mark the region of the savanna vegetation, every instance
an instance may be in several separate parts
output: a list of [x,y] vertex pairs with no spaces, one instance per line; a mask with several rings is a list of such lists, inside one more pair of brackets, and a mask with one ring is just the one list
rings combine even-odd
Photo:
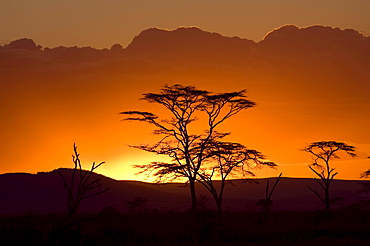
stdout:
[[[139,173],[146,173],[157,178],[157,182],[170,181],[185,178],[189,186],[191,198],[191,207],[192,211],[197,211],[197,195],[194,183],[199,182],[209,191],[217,206],[219,219],[222,213],[222,203],[225,186],[234,177],[247,179],[254,176],[253,170],[261,166],[276,168],[277,164],[265,160],[265,156],[257,150],[250,149],[240,143],[224,141],[224,137],[229,137],[231,132],[218,132],[219,126],[242,111],[256,106],[255,102],[248,100],[246,94],[246,90],[222,93],[216,93],[198,89],[193,86],[184,86],[176,84],[171,86],[165,85],[159,93],[146,93],[142,99],[148,102],[157,104],[166,110],[170,118],[161,118],[154,113],[141,111],[125,111],[120,113],[129,121],[144,122],[154,126],[154,134],[159,136],[159,140],[154,144],[143,144],[132,147],[160,155],[169,156],[170,162],[152,162],[148,164],[134,166],[143,170]],[[340,159],[338,152],[344,152],[352,157],[356,157],[355,150],[356,148],[345,143],[334,141],[321,141],[312,143],[301,150],[310,153],[313,157],[313,163],[308,167],[320,179],[315,179],[323,191],[324,195],[311,187],[308,187],[319,199],[324,204],[326,213],[329,214],[331,205],[340,201],[341,197],[330,197],[330,186],[333,179],[338,174],[331,165],[332,159]],[[265,197],[258,202],[262,209],[266,218],[273,203],[271,198],[274,190],[281,178],[281,174],[270,192],[267,184]],[[221,180],[220,185],[216,186],[214,180]]]
[[[303,150],[313,156],[313,162],[309,167],[316,177],[321,191],[308,187],[324,205],[321,211],[299,212],[281,212],[273,211],[273,194],[279,183],[283,178],[281,173],[273,185],[267,181],[265,192],[257,203],[261,208],[261,212],[223,212],[222,204],[225,187],[234,178],[248,179],[254,176],[254,169],[262,166],[278,168],[277,164],[271,162],[259,151],[248,148],[243,144],[225,140],[231,133],[218,131],[220,125],[244,110],[254,107],[255,103],[246,98],[245,91],[214,93],[189,86],[176,85],[170,86],[166,85],[157,93],[144,94],[143,100],[164,107],[170,117],[162,118],[152,112],[134,111],[124,111],[125,120],[148,123],[154,127],[154,134],[160,138],[155,144],[143,144],[132,147],[170,157],[170,162],[157,162],[136,166],[141,172],[156,177],[158,182],[162,182],[183,179],[187,181],[191,199],[188,212],[178,212],[174,211],[160,212],[148,209],[146,205],[147,199],[139,197],[125,202],[128,212],[124,214],[109,206],[97,213],[77,213],[81,201],[88,202],[88,198],[108,191],[109,187],[103,187],[98,179],[91,178],[91,174],[105,162],[97,164],[93,163],[89,171],[83,171],[76,145],[72,157],[74,167],[71,177],[59,172],[66,194],[66,214],[39,214],[29,213],[17,216],[0,216],[0,245],[189,245],[370,245],[370,210],[366,207],[370,184],[365,182],[361,191],[365,197],[363,201],[334,210],[331,205],[338,202],[339,198],[331,197],[330,186],[337,173],[331,161],[339,158],[338,153],[342,152],[355,158],[355,147],[337,141],[322,141],[309,144]],[[217,211],[208,209],[202,196],[198,197],[195,187],[196,182],[202,184],[214,200]],[[361,177],[369,179],[370,171],[365,171]]]
[[30,214],[19,216],[0,216],[0,235],[1,245],[135,245],[286,245],[301,245],[305,246],[318,245],[346,245],[366,246],[370,244],[370,212],[354,206],[333,213],[330,219],[325,218],[321,212],[277,212],[271,211],[268,222],[262,222],[261,214],[256,212],[225,212],[221,223],[216,213],[208,210],[198,210],[197,214],[191,213],[168,212],[164,213],[132,213],[120,214],[112,208],[107,208],[96,214],[79,214],[68,220],[61,214],[46,214],[42,215]]

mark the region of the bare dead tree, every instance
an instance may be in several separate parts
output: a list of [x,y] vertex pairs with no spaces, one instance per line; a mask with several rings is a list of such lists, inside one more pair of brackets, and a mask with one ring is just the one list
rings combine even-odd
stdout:
[[260,199],[256,204],[256,205],[261,207],[263,212],[263,219],[266,221],[270,212],[273,203],[272,199],[271,199],[277,185],[280,181],[282,178],[282,173],[280,173],[280,174],[276,179],[274,184],[271,190],[270,189],[270,180],[268,179],[267,178],[265,192],[265,197],[264,199]]
[[75,215],[82,200],[101,194],[110,189],[108,188],[102,189],[101,178],[97,178],[91,179],[93,173],[95,169],[104,164],[106,162],[102,162],[96,165],[95,162],[92,165],[90,171],[84,170],[83,171],[76,144],[74,144],[74,155],[72,155],[72,159],[74,164],[74,168],[70,177],[67,175],[62,173],[61,169],[58,169],[57,172],[60,176],[62,178],[64,187],[67,193],[67,201],[68,215],[71,216]]
[[335,171],[335,168],[330,167],[330,161],[333,159],[340,159],[336,152],[344,152],[352,157],[356,157],[355,151],[355,147],[346,144],[342,142],[330,141],[322,141],[318,142],[314,142],[310,144],[302,150],[309,153],[313,155],[314,161],[309,167],[320,179],[315,179],[320,186],[324,192],[323,196],[316,190],[310,187],[308,187],[320,200],[325,206],[325,210],[328,214],[330,211],[330,207],[337,199],[330,197],[330,186],[334,177],[339,173]]
[[219,219],[221,219],[222,211],[222,204],[225,187],[228,182],[230,182],[231,178],[245,178],[249,176],[254,176],[253,170],[262,166],[267,166],[273,168],[277,166],[274,162],[265,161],[265,156],[261,153],[255,150],[249,149],[243,145],[238,143],[214,141],[208,145],[207,154],[206,165],[199,169],[197,179],[212,195],[216,203]]
[[[216,128],[226,120],[243,110],[254,106],[255,103],[246,99],[245,90],[228,93],[212,93],[208,91],[196,89],[194,86],[184,86],[176,84],[172,86],[166,85],[162,88],[160,93],[146,93],[142,99],[150,103],[156,103],[164,107],[170,113],[172,117],[167,119],[161,119],[156,115],[150,112],[132,111],[127,111],[119,113],[127,116],[126,120],[145,122],[151,124],[157,129],[153,133],[162,137],[156,144],[132,146],[139,149],[161,155],[169,156],[172,161],[168,162],[154,162],[144,165],[136,165],[136,167],[141,168],[143,173],[157,177],[158,183],[164,180],[171,181],[180,178],[186,178],[188,182],[191,196],[192,211],[197,209],[197,199],[195,187],[196,178],[205,158],[205,151],[210,140],[225,135],[216,133]],[[195,131],[191,127],[194,122],[198,120],[202,113],[206,118],[206,124],[203,129],[203,132]]]

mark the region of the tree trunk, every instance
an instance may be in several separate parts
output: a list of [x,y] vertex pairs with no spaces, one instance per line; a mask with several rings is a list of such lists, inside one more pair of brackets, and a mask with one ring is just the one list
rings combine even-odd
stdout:
[[329,187],[326,187],[325,192],[325,202],[326,212],[329,213],[330,211],[330,202],[329,191]]
[[269,215],[271,208],[270,204],[265,204],[263,207],[263,220],[266,221],[268,220]]
[[72,202],[72,200],[68,205],[68,215],[70,216],[74,216],[77,212],[80,202],[81,201],[76,201]]
[[68,209],[68,215],[70,216],[74,216],[77,212],[77,206],[70,206]]
[[191,210],[194,211],[192,212],[197,211],[197,199],[195,185],[195,179],[189,179],[189,184],[191,196]]
[[222,218],[222,198],[216,198],[216,202],[217,206],[218,218],[220,222]]

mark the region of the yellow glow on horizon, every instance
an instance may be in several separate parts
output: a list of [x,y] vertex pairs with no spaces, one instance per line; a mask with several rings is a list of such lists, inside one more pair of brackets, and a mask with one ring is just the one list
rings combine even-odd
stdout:
[[[141,169],[132,167],[132,165],[139,164],[147,164],[155,160],[142,158],[141,161],[124,159],[115,161],[111,161],[100,167],[96,172],[117,180],[134,180],[146,182],[154,182],[155,180],[154,176],[149,176],[142,174],[137,174]],[[248,176],[243,178],[263,178],[276,177],[281,173],[283,173],[283,177],[288,178],[318,178],[308,167],[310,163],[299,163],[297,164],[279,164],[277,169],[273,169],[265,167],[252,170],[255,176]],[[338,173],[335,179],[355,180],[359,180],[362,172],[361,170],[365,171],[369,169],[370,165],[370,159],[364,159],[360,160],[333,161],[331,165]],[[233,176],[232,179],[238,179],[243,177]],[[174,182],[184,182],[187,180],[183,179]],[[220,179],[216,177],[215,180]]]
[[169,158],[165,156],[161,156],[150,153],[136,149],[132,148],[127,150],[130,155],[120,155],[109,159],[109,162],[99,168],[98,172],[109,177],[119,180],[135,180],[147,182],[154,182],[156,178],[151,175],[143,174],[137,174],[144,169],[133,167],[136,165],[145,165],[157,161],[161,161],[165,162],[169,160]]

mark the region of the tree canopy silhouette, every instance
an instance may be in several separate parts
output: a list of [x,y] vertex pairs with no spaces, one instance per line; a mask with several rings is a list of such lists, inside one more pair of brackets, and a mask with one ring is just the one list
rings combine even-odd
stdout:
[[[359,191],[362,193],[366,193],[368,195],[370,192],[370,180],[366,180],[368,181],[362,182],[360,184],[362,187],[363,188]],[[368,170],[363,172],[360,176],[361,179],[369,179],[370,177],[370,169]],[[366,200],[369,205],[369,201],[370,202],[368,197],[367,196]],[[370,158],[369,156],[368,158]]]
[[326,212],[330,212],[330,206],[334,203],[336,199],[330,197],[330,187],[331,183],[334,178],[338,173],[334,170],[336,169],[331,167],[330,162],[333,159],[339,159],[338,152],[344,152],[352,157],[356,157],[355,151],[355,147],[342,142],[330,141],[322,141],[318,142],[314,142],[310,144],[301,150],[309,153],[313,155],[314,161],[309,167],[320,179],[315,179],[324,191],[324,196],[320,195],[318,191],[310,187],[308,187],[312,192],[316,194],[320,201],[324,203]]
[[265,156],[261,153],[255,150],[246,148],[244,145],[238,143],[215,141],[211,141],[208,145],[206,152],[207,158],[204,165],[199,169],[197,179],[212,195],[216,203],[219,217],[221,219],[223,195],[225,187],[230,177],[241,177],[245,178],[249,176],[254,176],[253,169],[263,166],[274,167],[278,166],[274,162],[265,161]]
[[[174,180],[181,177],[185,177],[188,181],[192,202],[192,209],[196,211],[197,203],[197,199],[195,185],[198,173],[205,159],[208,158],[206,151],[211,141],[224,138],[227,134],[217,132],[216,129],[219,125],[242,110],[255,106],[255,103],[246,99],[245,90],[225,93],[214,93],[204,90],[200,90],[192,86],[184,86],[178,84],[174,85],[166,85],[161,89],[160,93],[146,93],[142,99],[150,103],[155,103],[161,105],[171,114],[171,118],[161,119],[156,115],[150,112],[134,111],[126,111],[119,113],[127,116],[124,120],[138,121],[145,122],[155,126],[154,134],[162,136],[157,143],[150,145],[138,145],[133,147],[156,154],[169,156],[172,161],[168,162],[153,162],[149,164],[135,166],[143,169],[141,173],[149,173],[157,177],[157,181],[166,180]],[[203,126],[203,131],[199,132],[189,126],[203,116],[206,120]]]

